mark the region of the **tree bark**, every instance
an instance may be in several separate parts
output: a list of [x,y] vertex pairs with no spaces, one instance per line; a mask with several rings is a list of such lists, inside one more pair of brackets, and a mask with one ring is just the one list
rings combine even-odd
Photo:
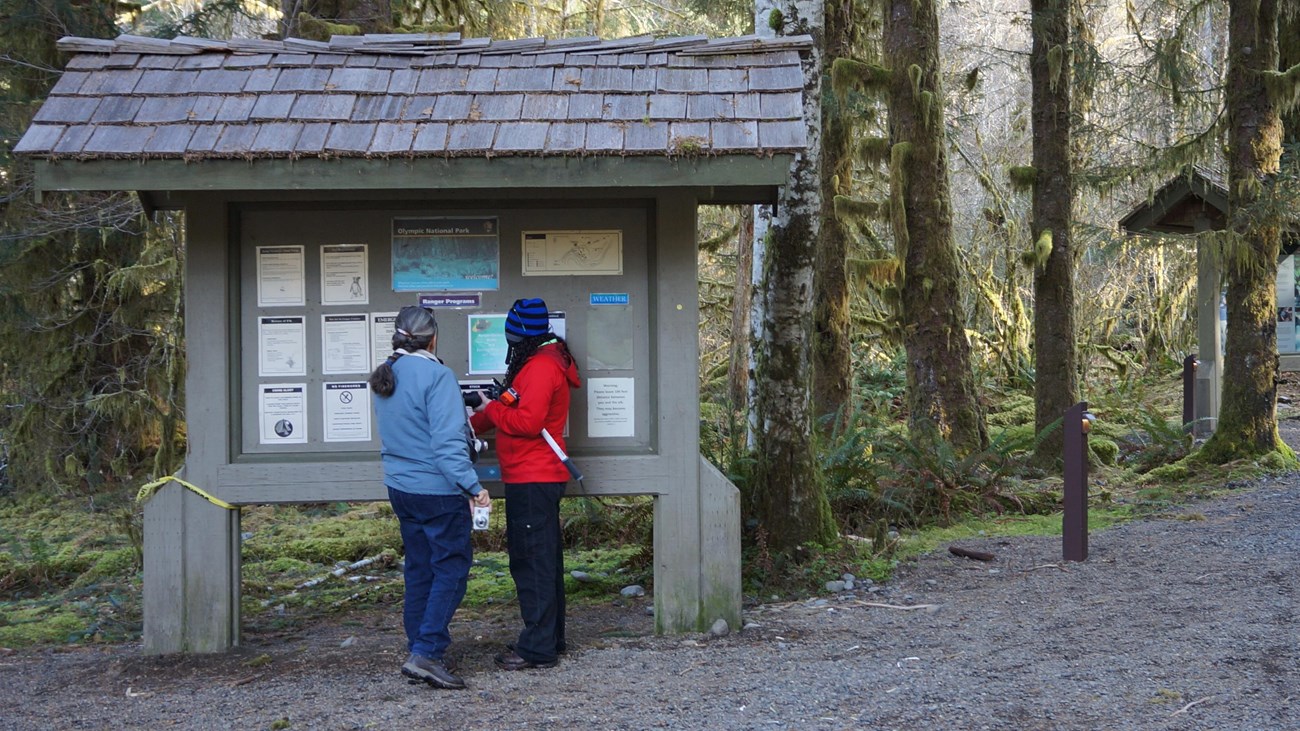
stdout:
[[737,252],[736,277],[733,292],[733,306],[731,330],[730,358],[728,368],[728,391],[732,408],[742,412],[746,411],[748,399],[748,372],[751,350],[750,325],[749,317],[753,289],[752,285],[754,222],[754,206],[740,206],[741,221],[737,237]]
[[1229,45],[1227,87],[1227,106],[1229,137],[1229,204],[1231,227],[1225,270],[1227,285],[1227,329],[1221,411],[1216,430],[1201,452],[1206,459],[1219,463],[1278,450],[1293,458],[1291,451],[1280,440],[1276,420],[1276,381],[1279,365],[1276,344],[1276,276],[1281,236],[1277,215],[1263,215],[1250,210],[1265,183],[1278,172],[1281,153],[1282,123],[1279,108],[1269,99],[1261,74],[1278,69],[1278,0],[1230,0],[1229,5]]
[[[849,238],[845,227],[834,214],[835,195],[850,195],[853,163],[851,152],[852,123],[846,106],[827,85],[822,91],[822,131],[820,155],[821,221],[815,267],[815,282],[813,372],[813,394],[814,414],[820,418],[837,413],[842,421],[852,410],[850,403],[852,390],[849,302],[846,268]],[[828,69],[834,58],[851,56],[851,2],[833,2],[826,5],[825,28],[825,65]]]
[[[1032,0],[1032,46],[1030,62],[1032,93],[1033,165],[1036,171],[1032,200],[1032,232],[1035,243],[1050,235],[1050,250],[1045,261],[1035,261],[1035,301],[1035,427],[1040,434],[1079,400],[1078,365],[1075,330],[1074,275],[1075,258],[1071,232],[1073,193],[1071,171],[1071,66],[1069,58],[1072,0]],[[1034,459],[1041,464],[1054,464],[1061,458],[1062,430],[1057,429],[1040,441]]]
[[938,24],[935,3],[924,0],[889,0],[884,12],[884,64],[892,70],[888,98],[890,135],[894,150],[891,190],[896,248],[904,269],[901,294],[907,367],[909,429],[915,439],[925,444],[947,439],[961,454],[988,446],[986,422],[975,388],[968,340],[958,289],[958,262],[953,242],[938,44]]
[[[807,154],[799,155],[793,165],[790,182],[782,189],[775,213],[768,225],[764,245],[755,247],[756,258],[762,251],[761,276],[753,292],[762,321],[753,324],[761,333],[755,344],[754,396],[751,406],[757,457],[747,504],[772,553],[798,559],[799,547],[808,542],[827,544],[835,539],[837,532],[816,464],[812,437],[811,372],[811,347],[807,335],[812,331],[813,277],[821,209],[818,152],[820,148],[820,97],[822,74],[822,6],[820,2],[782,2],[776,5],[784,21],[783,32],[791,35],[807,33],[814,36],[814,48],[804,61],[805,111],[809,145]],[[767,28],[768,18],[759,10],[759,29]]]

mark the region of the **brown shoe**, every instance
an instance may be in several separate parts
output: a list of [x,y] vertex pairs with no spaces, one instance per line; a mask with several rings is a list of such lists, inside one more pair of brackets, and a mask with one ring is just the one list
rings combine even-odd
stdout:
[[535,662],[524,659],[515,652],[511,651],[503,654],[499,654],[494,657],[494,662],[500,669],[510,671],[530,669],[535,669],[552,668],[558,666],[558,659],[547,661]]

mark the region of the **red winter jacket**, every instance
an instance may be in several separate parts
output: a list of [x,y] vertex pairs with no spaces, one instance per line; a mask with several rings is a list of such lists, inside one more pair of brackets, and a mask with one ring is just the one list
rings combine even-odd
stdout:
[[570,476],[566,468],[540,434],[544,427],[563,450],[567,451],[563,435],[570,405],[570,389],[580,387],[581,381],[577,367],[570,357],[567,361],[559,342],[541,347],[523,366],[513,380],[512,386],[519,396],[515,406],[508,406],[496,400],[489,402],[484,410],[473,415],[471,423],[476,432],[482,434],[493,429],[498,433],[495,446],[504,483],[552,482],[567,482]]

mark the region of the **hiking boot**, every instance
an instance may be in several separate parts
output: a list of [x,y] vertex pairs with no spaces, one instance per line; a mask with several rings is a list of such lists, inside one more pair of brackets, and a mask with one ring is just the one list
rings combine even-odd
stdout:
[[425,682],[434,687],[445,689],[463,689],[467,686],[461,678],[450,671],[442,660],[430,658],[412,653],[401,667],[401,673],[405,676],[412,679]]

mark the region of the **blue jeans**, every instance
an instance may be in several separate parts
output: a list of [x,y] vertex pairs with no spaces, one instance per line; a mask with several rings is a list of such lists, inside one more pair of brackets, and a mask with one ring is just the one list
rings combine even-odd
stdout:
[[470,509],[467,497],[460,495],[418,495],[388,488],[389,499],[399,523],[405,552],[405,590],[403,619],[410,653],[440,660],[450,642],[449,623],[465,594],[469,569],[472,562]]

